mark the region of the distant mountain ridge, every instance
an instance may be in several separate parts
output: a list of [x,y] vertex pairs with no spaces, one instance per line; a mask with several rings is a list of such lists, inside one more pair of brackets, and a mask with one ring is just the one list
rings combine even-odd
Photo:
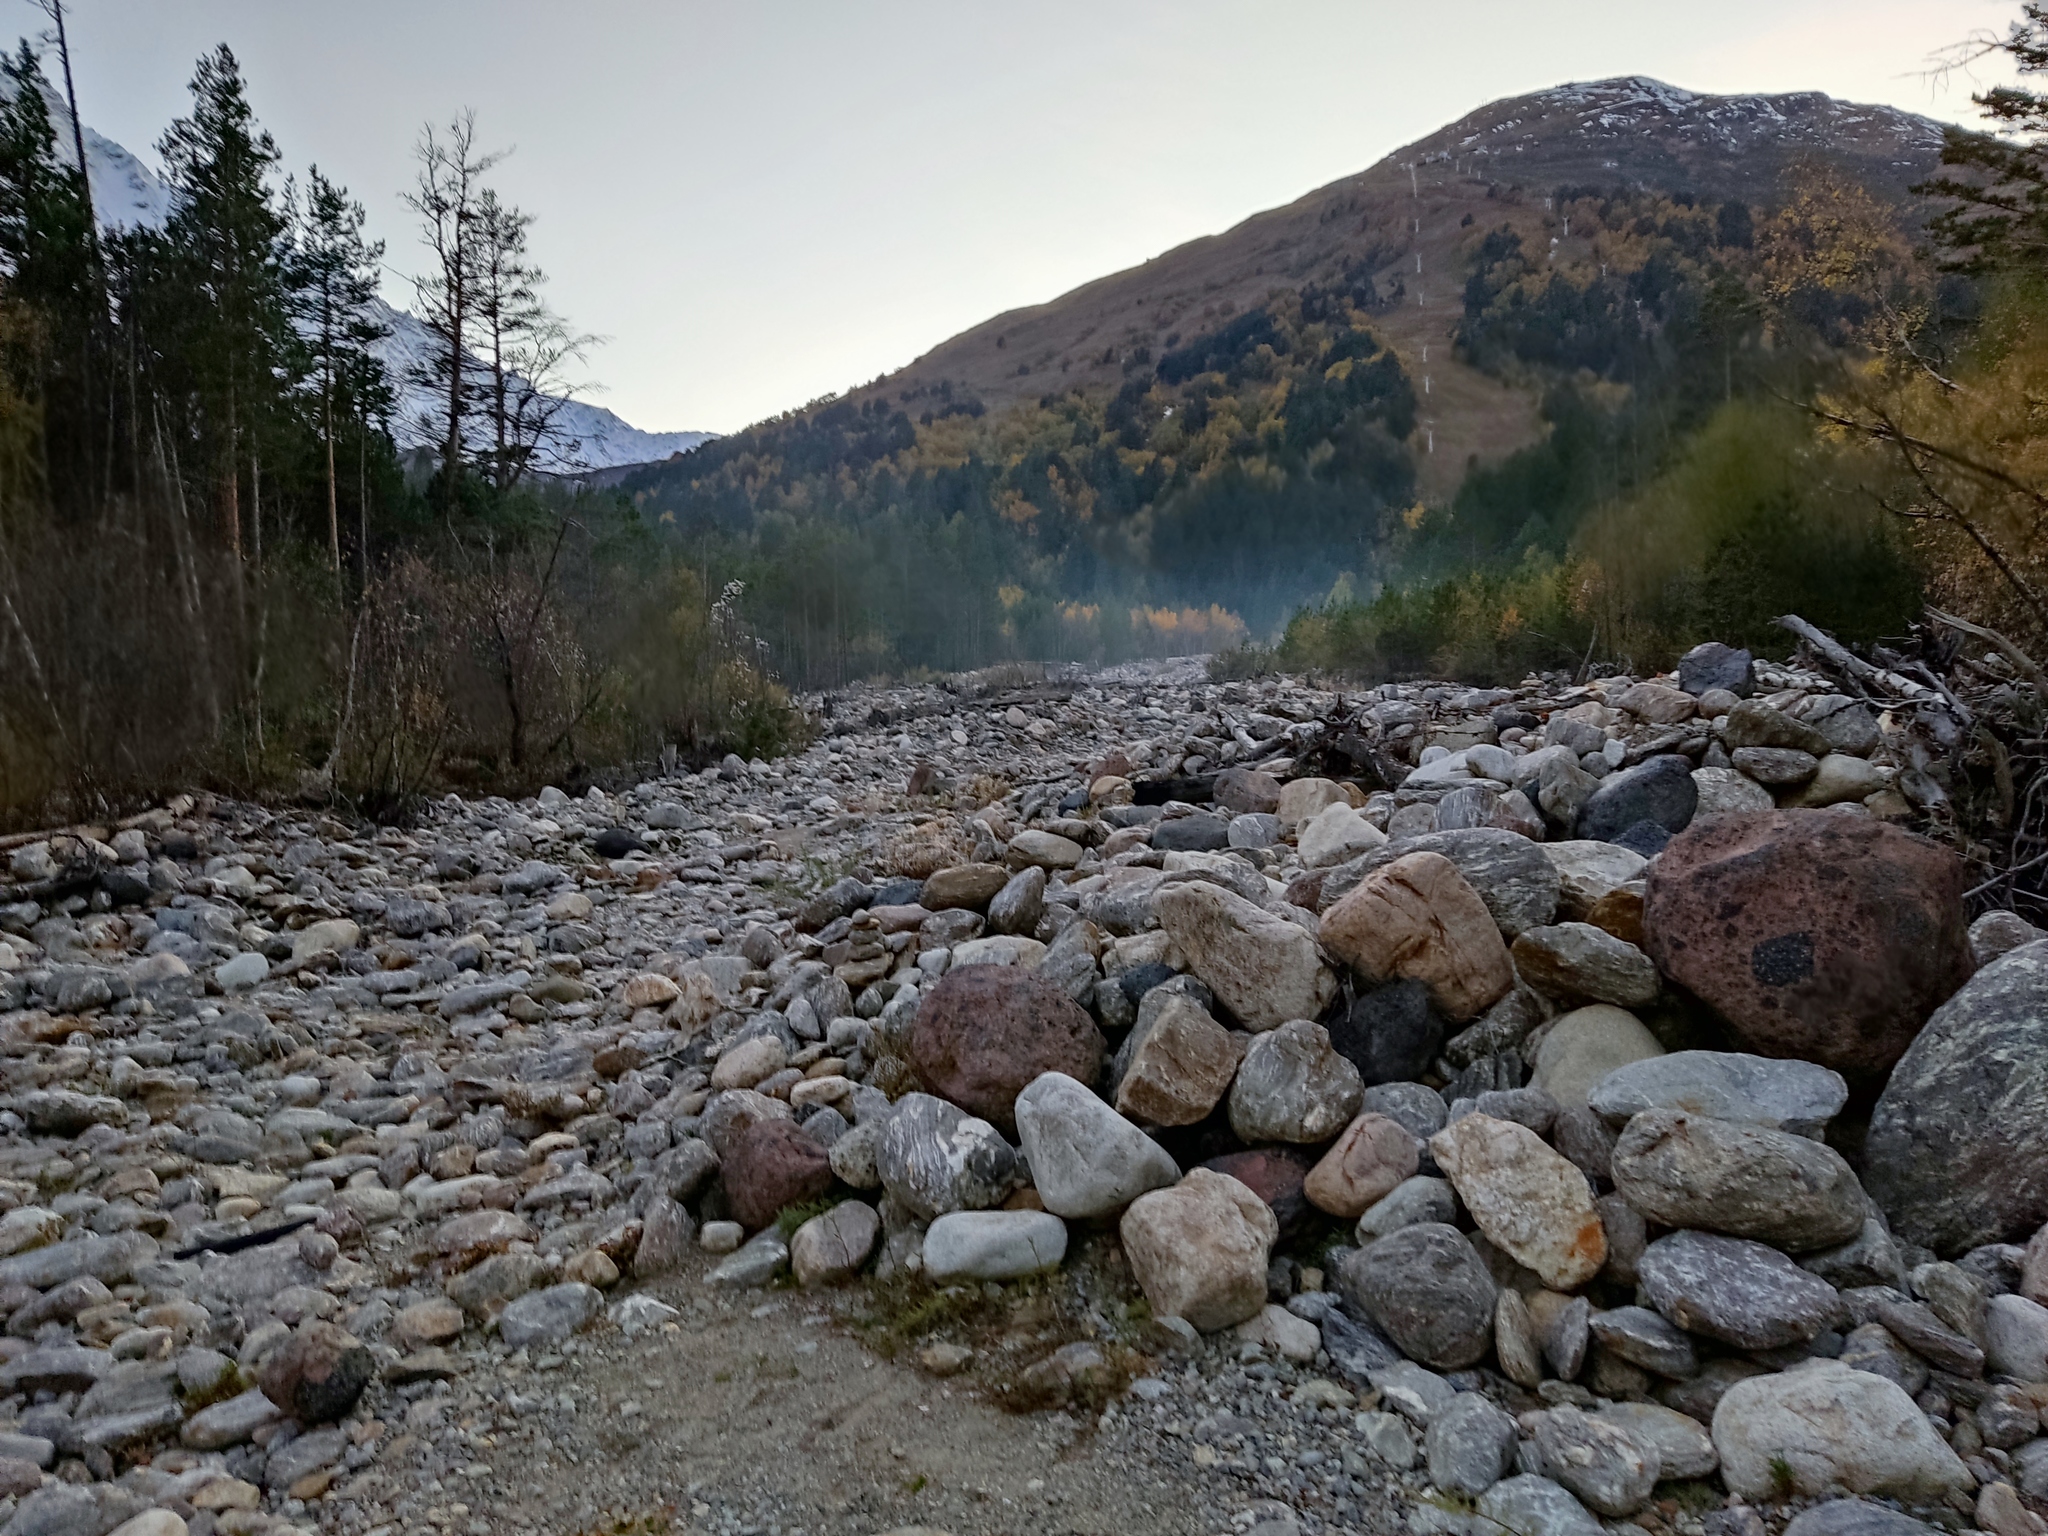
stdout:
[[965,395],[995,411],[1057,390],[1116,390],[1133,358],[1164,353],[1171,337],[1198,334],[1286,289],[1370,277],[1403,297],[1374,321],[1428,395],[1416,442],[1425,492],[1448,495],[1472,461],[1494,461],[1535,440],[1542,430],[1534,395],[1482,374],[1454,356],[1470,228],[1517,221],[1540,240],[1542,206],[1559,185],[1636,188],[1768,204],[1794,161],[1808,155],[1836,163],[1873,191],[1895,200],[1937,164],[1944,125],[1891,107],[1845,103],[1817,92],[1721,96],[1690,92],[1647,77],[1630,76],[1558,87],[1485,105],[1351,176],[1042,304],[1008,311],[943,342],[898,371],[849,393],[855,400],[886,398],[917,414],[919,400]]
[[[574,397],[563,404],[556,419],[561,428],[562,446],[536,458],[542,473],[569,477],[661,461],[693,448],[717,435],[703,431],[651,432],[632,426],[610,409]],[[439,343],[417,316],[379,300],[374,304],[375,318],[391,330],[373,349],[385,365],[395,396],[391,425],[394,441],[401,451],[438,448],[444,435],[438,423],[443,410],[438,392],[417,382],[418,368],[438,350]],[[135,154],[86,125],[84,131],[88,180],[98,221],[108,228],[160,228],[169,219],[174,195],[169,185]],[[61,155],[67,164],[74,161],[69,108],[59,96],[49,101]]]

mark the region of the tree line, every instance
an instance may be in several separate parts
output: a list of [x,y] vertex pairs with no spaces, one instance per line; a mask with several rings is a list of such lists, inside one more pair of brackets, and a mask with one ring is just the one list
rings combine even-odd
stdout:
[[[88,813],[179,779],[398,803],[440,781],[512,784],[676,742],[705,751],[725,727],[720,700],[772,697],[771,684],[717,648],[709,598],[688,563],[650,545],[615,498],[575,493],[543,472],[578,462],[562,409],[591,342],[552,309],[531,243],[534,216],[499,196],[471,113],[421,131],[407,205],[419,222],[423,260],[410,286],[430,344],[397,374],[380,353],[395,314],[378,297],[386,250],[367,236],[363,203],[317,167],[286,175],[279,147],[256,119],[238,61],[225,44],[198,60],[189,107],[157,143],[169,206],[116,224],[95,216],[83,129],[59,32],[60,93],[28,40],[0,60],[0,814]],[[615,621],[649,608],[671,654],[628,662],[647,642]],[[652,694],[631,675],[638,664],[660,667],[677,682]],[[401,455],[400,440],[438,447]]]

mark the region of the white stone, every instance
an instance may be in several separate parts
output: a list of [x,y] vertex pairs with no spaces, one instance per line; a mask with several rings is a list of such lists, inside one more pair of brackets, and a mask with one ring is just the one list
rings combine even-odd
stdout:
[[1738,1381],[1722,1398],[1713,1415],[1712,1436],[1729,1491],[1749,1501],[1779,1503],[1787,1497],[1818,1498],[1844,1493],[1890,1496],[1907,1502],[1934,1503],[1951,1491],[1968,1491],[1975,1482],[1955,1452],[1939,1437],[1910,1397],[1891,1380],[1829,1360],[1816,1360],[1787,1371]]
[[926,1232],[922,1252],[925,1271],[932,1279],[969,1278],[997,1281],[1018,1278],[1057,1266],[1064,1257],[1067,1241],[1066,1223],[1048,1211],[957,1211],[938,1216]]
[[1302,864],[1309,869],[1328,868],[1377,848],[1387,841],[1386,834],[1368,822],[1347,803],[1330,804],[1303,823],[1299,829],[1298,849]]
[[1047,1072],[1034,1080],[1017,1096],[1015,1114],[1020,1142],[1040,1198],[1049,1212],[1072,1220],[1115,1214],[1147,1191],[1177,1183],[1181,1170],[1167,1152],[1078,1081],[1061,1073]]
[[1257,1315],[1238,1325],[1234,1331],[1236,1338],[1276,1352],[1288,1360],[1303,1364],[1312,1362],[1321,1347],[1321,1330],[1312,1322],[1294,1315],[1281,1306],[1269,1303]]

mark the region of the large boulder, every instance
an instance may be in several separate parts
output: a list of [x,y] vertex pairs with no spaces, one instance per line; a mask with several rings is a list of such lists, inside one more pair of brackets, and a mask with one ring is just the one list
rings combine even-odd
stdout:
[[1453,863],[1438,853],[1414,853],[1401,857],[1368,875],[1353,891],[1321,915],[1321,938],[1328,950],[1374,984],[1409,978],[1426,984],[1435,1007],[1451,1022],[1467,1023],[1507,991],[1513,982],[1513,970],[1502,935],[1486,905]]
[[1309,1145],[1327,1142],[1359,1112],[1364,1088],[1357,1067],[1332,1048],[1329,1035],[1322,1026],[1299,1018],[1252,1039],[1230,1092],[1229,1115],[1233,1131],[1247,1143],[1275,1141]]
[[1965,867],[1954,852],[1880,821],[1815,811],[1778,811],[1710,817],[1674,839],[1649,872],[1644,919],[1649,950],[1660,971],[1719,1010],[1745,1046],[1763,1055],[1819,1061],[1855,1082],[1875,1083],[1899,1060],[1927,1015],[1969,977],[1972,964],[1962,901]]
[[998,1204],[1009,1194],[1017,1175],[1017,1154],[989,1122],[970,1116],[953,1104],[927,1094],[911,1093],[899,1100],[884,1126],[875,1160],[883,1188],[919,1218],[928,1221],[949,1211],[987,1208]]
[[1140,1009],[1138,1021],[1116,1056],[1113,1094],[1116,1111],[1144,1125],[1177,1126],[1194,1124],[1208,1117],[1230,1086],[1249,1036],[1224,1029],[1191,997],[1161,988],[1149,995]]
[[306,1425],[340,1420],[349,1412],[375,1373],[377,1364],[369,1348],[338,1325],[311,1319],[265,1357],[258,1372],[258,1384],[271,1401]]
[[1809,1341],[1838,1322],[1842,1311],[1841,1298],[1832,1285],[1798,1266],[1778,1250],[1753,1241],[1687,1230],[1662,1237],[1648,1246],[1638,1264],[1639,1285],[1659,1312],[1683,1329],[1750,1351],[1774,1349]]
[[1346,1305],[1375,1323],[1409,1358],[1438,1369],[1463,1369],[1479,1363],[1490,1347],[1498,1292],[1483,1260],[1458,1229],[1441,1223],[1422,1223],[1401,1228],[1345,1255],[1338,1265],[1338,1286]]
[[790,1120],[765,1119],[750,1125],[734,1144],[720,1171],[733,1216],[751,1232],[771,1225],[784,1208],[813,1201],[829,1191],[835,1181],[827,1149]]
[[1699,796],[1691,776],[1692,766],[1688,758],[1673,753],[1652,756],[1635,767],[1607,776],[1586,802],[1579,814],[1577,834],[1580,839],[1613,842],[1630,828],[1646,821],[1674,833],[1681,831],[1693,820]]
[[1737,1381],[1725,1394],[1713,1414],[1712,1435],[1729,1491],[1752,1502],[1780,1503],[1791,1497],[1816,1498],[1845,1493],[1886,1495],[1909,1503],[1936,1504],[1949,1494],[1974,1488],[1972,1475],[1903,1390],[1886,1378],[1829,1360],[1813,1360],[1794,1370]]
[[1023,1151],[1044,1208],[1062,1218],[1083,1219],[1113,1214],[1150,1190],[1176,1184],[1181,1173],[1170,1154],[1075,1079],[1050,1071],[1029,1084],[1016,1101],[1016,1117]]
[[1450,860],[1480,896],[1503,934],[1510,939],[1527,929],[1550,923],[1557,912],[1561,888],[1558,870],[1538,844],[1516,832],[1491,827],[1449,829],[1400,839],[1330,871],[1323,882],[1320,905],[1327,909],[1356,887],[1367,875],[1401,857],[1420,852],[1437,853]]
[[1866,1199],[1853,1171],[1839,1153],[1819,1141],[1760,1126],[1739,1124],[1678,1110],[1652,1108],[1630,1119],[1611,1154],[1610,1169],[1615,1188],[1633,1208],[1664,1227],[1699,1228],[1763,1242],[1796,1253],[1839,1245],[1859,1235],[1866,1217]]
[[1940,1252],[1956,1254],[1987,1243],[2023,1241],[2048,1219],[2048,939],[2027,944],[1993,960],[1935,1013],[1892,1072],[1873,1113],[1864,1153],[1867,1185],[1901,1236]]
[[1014,1279],[1058,1266],[1066,1251],[1067,1233],[1064,1221],[1046,1211],[957,1211],[939,1216],[925,1233],[921,1257],[926,1274],[935,1281],[965,1278],[1000,1281]]
[[1605,1264],[1608,1250],[1603,1225],[1584,1174],[1524,1125],[1474,1112],[1454,1121],[1430,1139],[1430,1151],[1451,1181],[1481,1232],[1503,1251],[1559,1291],[1573,1290],[1591,1280]]
[[1591,1108],[1612,1126],[1621,1128],[1634,1116],[1649,1109],[1681,1110],[1730,1122],[1760,1125],[1802,1136],[1815,1136],[1848,1102],[1848,1085],[1838,1073],[1814,1063],[1766,1058],[1747,1053],[1690,1050],[1643,1059],[1612,1070],[1594,1086],[1587,1098]]
[[1315,937],[1299,924],[1207,882],[1190,881],[1161,888],[1153,900],[1158,922],[1187,960],[1189,969],[1209,988],[1219,1004],[1252,1030],[1270,1029],[1290,1019],[1318,1017],[1337,993],[1337,975],[1323,962]]
[[1178,1316],[1203,1332],[1213,1332],[1256,1317],[1267,1302],[1267,1263],[1279,1229],[1271,1209],[1248,1187],[1227,1175],[1197,1167],[1171,1188],[1151,1191],[1135,1201],[1122,1217],[1118,1231],[1133,1274],[1156,1316]]
[[1100,1078],[1106,1046],[1090,1015],[1061,990],[1010,965],[972,965],[949,970],[921,999],[908,1043],[908,1062],[927,1089],[997,1126],[1006,1135],[1015,1135],[1014,1103],[1025,1085],[1047,1072],[1058,1072],[1091,1086]]

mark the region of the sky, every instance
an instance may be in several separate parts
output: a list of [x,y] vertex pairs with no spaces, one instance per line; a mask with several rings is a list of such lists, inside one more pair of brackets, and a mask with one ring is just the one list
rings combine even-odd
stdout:
[[[1488,101],[1570,81],[1640,73],[1705,93],[1810,90],[1970,122],[1970,78],[1929,79],[1932,54],[2018,14],[2011,0],[1720,0],[1712,7],[1632,0],[1516,5],[1500,0],[1264,0],[1259,5],[1208,0],[760,0],[716,5],[656,0],[66,0],[83,117],[150,162],[166,123],[186,109],[192,60],[224,40],[240,58],[254,106],[293,170],[312,163],[353,190],[388,247],[386,296],[404,305],[422,258],[402,194],[421,126],[473,107],[482,144],[513,150],[493,175],[502,196],[538,215],[533,238],[558,311],[606,341],[584,368],[595,399],[645,430],[730,430],[896,369],[950,336],[1007,309],[1037,303],[1347,175]],[[28,0],[6,0],[31,36],[45,25]]]

